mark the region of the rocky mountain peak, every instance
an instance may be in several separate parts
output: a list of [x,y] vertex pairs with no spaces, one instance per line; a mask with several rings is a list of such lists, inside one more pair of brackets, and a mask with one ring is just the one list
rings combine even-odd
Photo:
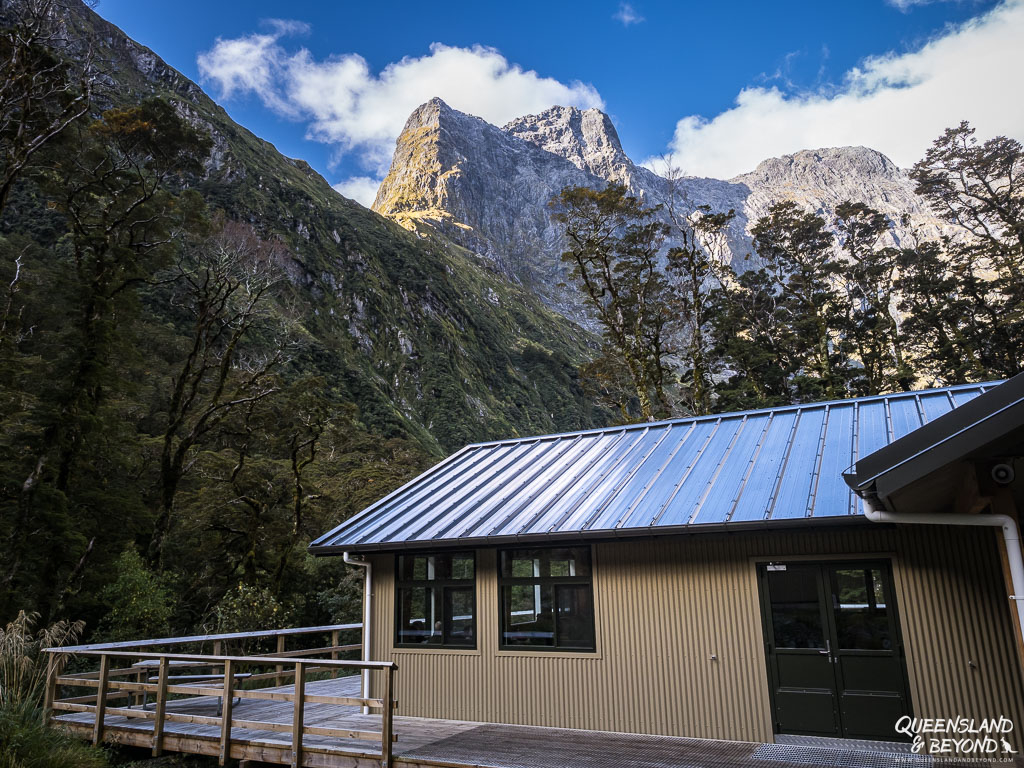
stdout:
[[452,122],[458,122],[464,119],[478,119],[464,113],[459,112],[453,109],[439,97],[435,97],[416,108],[410,115],[403,130],[403,134],[416,129],[428,126],[436,127]]
[[[452,109],[439,99],[433,99],[415,110],[398,141],[391,168],[380,189],[373,209],[415,231],[434,230],[482,256],[537,293],[550,307],[586,325],[591,321],[577,295],[564,286],[564,234],[552,217],[548,204],[566,186],[602,187],[610,182],[620,183],[647,205],[664,205],[659,217],[672,224],[668,210],[675,206],[684,215],[701,205],[737,213],[726,231],[726,257],[739,271],[752,266],[750,228],[775,203],[786,199],[829,218],[837,205],[846,200],[866,202],[899,222],[902,213],[909,214],[914,235],[931,239],[942,235],[942,226],[916,194],[912,180],[883,153],[864,147],[842,147],[807,150],[766,160],[754,170],[730,180],[685,177],[673,184],[645,167],[634,164],[624,151],[611,119],[600,110],[559,106],[514,120],[502,128]],[[897,245],[910,230],[898,223],[888,236]],[[681,244],[670,234],[665,248]]]
[[575,107],[555,106],[538,114],[518,118],[505,125],[502,131],[570,161],[578,168],[605,179],[628,183],[634,167],[622,148],[617,132],[608,115],[596,108],[581,110]]
[[798,179],[803,183],[813,180],[821,181],[832,180],[842,177],[855,177],[859,182],[868,181],[878,182],[902,180],[906,178],[906,173],[880,151],[861,146],[848,146],[799,151],[793,154],[767,159],[761,162],[754,171],[740,176],[736,180],[755,180],[763,182],[785,179],[792,180]]

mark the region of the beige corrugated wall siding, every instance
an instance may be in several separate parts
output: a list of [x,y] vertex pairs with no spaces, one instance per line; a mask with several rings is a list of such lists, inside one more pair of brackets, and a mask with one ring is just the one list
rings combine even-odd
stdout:
[[856,527],[800,532],[709,534],[593,544],[598,653],[589,655],[498,651],[498,598],[494,549],[477,551],[477,651],[394,649],[394,556],[374,555],[373,624],[374,658],[396,660],[399,715],[770,742],[772,730],[755,562],[762,559],[891,556],[908,667],[913,713],[919,716],[1009,717],[1024,728],[1024,701],[995,534],[987,529]]

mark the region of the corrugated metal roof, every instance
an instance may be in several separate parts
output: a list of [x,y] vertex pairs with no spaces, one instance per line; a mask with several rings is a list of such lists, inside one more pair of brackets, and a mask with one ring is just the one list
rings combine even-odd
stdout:
[[848,518],[859,514],[859,503],[841,475],[858,460],[999,384],[995,382],[734,413],[469,445],[312,543],[312,552],[360,551],[448,545],[473,541],[653,534],[709,526],[776,523],[798,520]]
[[[989,456],[1018,456],[1024,448],[1024,373],[1021,373],[953,412],[933,416],[927,425],[871,453],[858,458],[855,469],[845,474],[845,481],[862,496],[877,499],[891,507],[889,496],[926,477],[933,491],[937,485],[961,482],[958,472],[949,472],[949,467],[969,456],[975,459],[987,452]],[[944,473],[940,479],[936,479],[937,473]]]

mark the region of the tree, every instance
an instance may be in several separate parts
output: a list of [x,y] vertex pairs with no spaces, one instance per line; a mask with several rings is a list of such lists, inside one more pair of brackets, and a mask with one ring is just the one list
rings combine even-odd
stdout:
[[802,212],[795,202],[787,201],[771,205],[767,215],[758,220],[752,229],[755,248],[764,265],[765,273],[779,291],[779,309],[791,331],[790,338],[796,346],[796,354],[800,361],[797,388],[803,398],[821,397],[838,398],[845,396],[848,359],[842,338],[838,331],[839,318],[846,314],[843,301],[836,288],[836,276],[840,269],[833,252],[834,239],[824,219],[815,214]]
[[956,270],[939,242],[926,241],[901,250],[899,271],[895,286],[899,311],[903,314],[902,331],[912,361],[915,376],[928,378],[937,383],[960,384],[988,378],[977,352],[977,344],[970,329],[975,328],[977,323],[969,319],[969,305],[961,294],[960,280]]
[[569,248],[561,257],[570,267],[570,276],[582,289],[602,328],[607,345],[620,358],[629,378],[643,420],[648,421],[669,411],[665,390],[670,371],[665,359],[669,351],[667,333],[669,321],[666,280],[658,265],[658,255],[668,228],[654,217],[659,209],[645,207],[621,185],[612,184],[601,190],[579,187],[565,188],[553,203],[555,220],[564,226]]
[[282,278],[280,262],[285,255],[281,246],[261,240],[248,226],[223,220],[213,234],[184,250],[171,276],[172,288],[170,303],[188,330],[188,346],[169,387],[163,413],[160,460],[159,509],[149,549],[149,561],[159,565],[165,536],[172,522],[176,494],[196,450],[216,432],[221,425],[239,411],[251,414],[253,406],[281,390],[274,373],[284,361],[288,342],[286,324],[272,306],[273,291]]
[[722,284],[732,272],[725,263],[725,230],[735,217],[735,211],[730,210],[726,213],[714,213],[706,204],[683,218],[673,216],[677,229],[677,237],[682,244],[668,250],[666,268],[670,281],[671,307],[676,318],[671,330],[680,334],[685,367],[679,376],[690,413],[705,415],[712,411],[713,376],[718,372],[719,364],[712,357],[713,349],[709,337],[716,310],[722,304],[716,300]]
[[134,289],[147,282],[175,249],[176,227],[186,226],[201,215],[201,200],[193,193],[176,194],[170,188],[170,181],[201,172],[201,161],[209,152],[210,140],[186,124],[166,101],[150,98],[136,108],[106,111],[102,119],[85,128],[80,151],[58,162],[46,185],[57,208],[65,214],[70,226],[69,249],[81,302],[78,318],[79,345],[68,372],[69,386],[52,431],[51,443],[57,448],[56,489],[67,492],[71,466],[106,388],[110,371],[110,352],[121,307]]
[[[135,457],[119,437],[127,425],[111,411],[125,383],[118,365],[133,351],[123,330],[137,313],[139,289],[148,284],[177,248],[177,232],[202,217],[202,206],[197,194],[172,189],[198,174],[210,141],[182,120],[168,103],[152,99],[129,109],[111,110],[92,123],[77,122],[66,130],[66,139],[73,147],[34,176],[42,198],[62,217],[67,233],[49,250],[36,247],[28,252],[41,251],[39,265],[49,272],[48,298],[33,308],[37,323],[46,323],[20,345],[19,357],[44,361],[31,363],[32,400],[24,415],[12,413],[17,439],[4,447],[6,477],[0,502],[9,557],[0,581],[5,588],[19,580],[30,580],[36,570],[20,573],[24,556],[34,557],[35,567],[49,569],[52,580],[83,577],[91,549],[89,529],[98,526],[98,505],[108,509],[119,494],[124,493],[122,512],[129,521],[139,512],[127,486]],[[61,604],[69,588],[65,583],[50,598],[50,609]],[[44,546],[29,546],[33,535],[45,540]],[[133,522],[121,527],[131,532]]]
[[947,238],[945,244],[962,299],[961,309],[966,313],[960,330],[970,339],[980,367],[989,376],[1013,376],[1024,364],[1020,341],[1024,332],[1024,153],[1019,141],[999,136],[980,144],[975,137],[975,129],[963,121],[958,127],[947,129],[913,168],[910,175],[917,184],[916,191],[926,198],[938,215],[964,232],[963,238]]
[[712,337],[716,356],[729,374],[715,383],[716,407],[722,410],[758,408],[789,404],[796,398],[791,381],[803,362],[796,354],[797,346],[778,287],[764,268],[749,270],[737,275],[729,268],[713,296]]
[[839,276],[846,290],[848,300],[843,303],[848,312],[843,332],[861,364],[853,385],[860,395],[876,395],[897,389],[909,390],[915,378],[906,358],[896,308],[896,277],[901,255],[899,248],[881,245],[882,239],[890,230],[891,222],[885,215],[863,203],[846,201],[835,207],[835,220],[841,251],[846,258],[846,264],[841,264]]
[[109,609],[100,628],[100,635],[110,641],[122,641],[150,637],[166,637],[171,631],[170,621],[173,614],[174,594],[162,578],[148,568],[134,546],[129,545],[113,565],[113,572],[117,577],[102,590],[101,599]]

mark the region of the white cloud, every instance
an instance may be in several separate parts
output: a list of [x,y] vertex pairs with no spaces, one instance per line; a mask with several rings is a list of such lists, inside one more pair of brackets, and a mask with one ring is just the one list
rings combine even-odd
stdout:
[[[253,93],[268,107],[287,118],[306,121],[308,137],[334,146],[338,154],[355,153],[365,168],[379,176],[385,173],[397,138],[413,109],[436,96],[455,108],[500,125],[516,117],[546,109],[555,104],[603,108],[601,97],[592,86],[578,82],[564,83],[511,63],[494,48],[479,46],[464,48],[433,43],[427,56],[402,58],[375,74],[361,55],[348,53],[317,60],[307,48],[286,48],[284,37],[303,28],[278,19],[269,34],[256,33],[233,39],[218,38],[212,48],[198,57],[199,70],[204,80],[217,86],[223,99]],[[370,177],[355,177],[340,185],[359,194],[350,195],[362,201],[367,197]]]
[[637,12],[630,3],[620,3],[618,11],[612,17],[627,27],[631,25],[640,23],[646,20]]
[[[262,25],[268,27],[279,36],[292,35],[307,35],[311,32],[312,28],[310,24],[298,20],[270,18],[262,21]],[[920,2],[920,0],[910,0],[913,1]]]
[[371,207],[375,199],[380,183],[380,179],[367,176],[354,176],[332,185],[335,190],[344,196],[354,200],[367,208]]
[[[887,4],[891,5],[904,13],[909,13],[912,7],[933,4],[937,2],[949,2],[951,1],[959,3],[967,0],[886,0]],[[977,2],[977,0],[972,1]]]
[[747,87],[737,95],[734,107],[708,120],[694,114],[678,121],[670,148],[674,164],[690,174],[727,178],[753,169],[763,159],[810,148],[851,145],[869,146],[883,152],[904,168],[916,162],[942,130],[969,119],[981,136],[1005,135],[1024,140],[1024,100],[1017,97],[1019,75],[1024,69],[1024,0],[1008,0],[994,9],[946,32],[912,52],[871,58],[847,73],[842,87],[825,92],[790,94],[773,87]]

